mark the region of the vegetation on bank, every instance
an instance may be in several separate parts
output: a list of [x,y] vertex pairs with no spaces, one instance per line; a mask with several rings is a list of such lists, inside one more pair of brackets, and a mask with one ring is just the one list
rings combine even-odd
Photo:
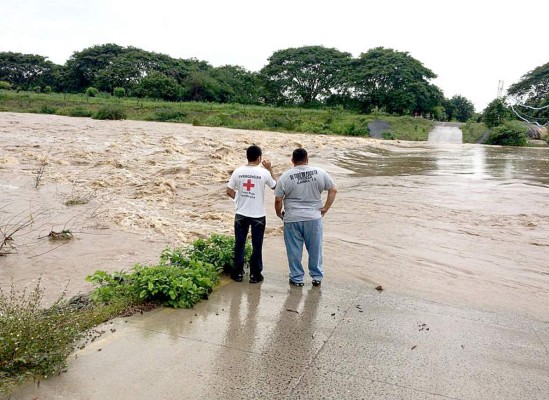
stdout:
[[463,134],[462,139],[463,143],[484,143],[489,133],[489,128],[482,122],[477,122],[470,120],[463,124],[460,128]]
[[[30,292],[18,292],[12,287],[9,292],[0,291],[0,394],[9,394],[16,385],[32,378],[39,380],[63,372],[67,367],[66,359],[75,348],[84,346],[83,340],[90,329],[117,316],[130,314],[152,304],[187,308],[207,297],[218,283],[221,273],[228,270],[233,262],[234,238],[222,235],[213,235],[206,239],[200,239],[189,245],[173,249],[167,248],[162,252],[158,265],[148,266],[137,265],[130,271],[120,271],[113,273],[97,271],[87,278],[95,287],[89,296],[78,296],[68,301],[62,296],[48,308],[41,307],[44,291],[39,284]],[[245,261],[249,262],[251,248],[248,242]]]
[[368,123],[377,120],[387,121],[391,127],[392,138],[404,140],[427,140],[429,130],[433,127],[433,122],[421,117],[401,117],[379,112],[364,115],[338,107],[322,109],[315,109],[292,107],[276,107],[235,104],[202,103],[194,102],[174,102],[133,98],[119,98],[106,94],[99,94],[95,97],[90,97],[83,94],[72,94],[20,92],[0,90],[0,111],[41,113],[80,117],[90,117],[100,119],[123,119],[186,123],[198,126],[219,126],[242,129],[358,136],[369,136]]
[[[108,43],[75,51],[64,65],[57,65],[40,55],[0,52],[0,90],[49,94],[64,93],[62,105],[57,100],[36,105],[36,99],[20,101],[19,110],[76,116],[87,116],[99,119],[141,119],[192,123],[196,125],[222,126],[247,129],[264,129],[280,131],[364,135],[368,133],[367,124],[374,114],[381,114],[392,126],[392,131],[383,133],[383,138],[394,139],[423,140],[427,137],[417,133],[428,132],[415,122],[412,130],[402,129],[396,116],[425,118],[438,121],[481,122],[491,129],[513,120],[527,121],[532,125],[547,125],[549,118],[549,62],[534,69],[508,88],[509,101],[504,97],[495,98],[480,114],[476,114],[472,102],[459,94],[448,99],[432,81],[437,75],[408,53],[380,47],[370,49],[353,58],[350,53],[322,46],[305,46],[274,51],[260,71],[254,72],[235,65],[214,67],[207,62],[195,59],[181,59],[137,48]],[[466,129],[465,142],[478,141],[481,128],[470,124]],[[87,104],[67,104],[66,98],[80,94]],[[104,104],[107,98],[120,99],[120,104]],[[134,107],[124,102],[131,97]],[[18,111],[11,105],[6,110]],[[224,105],[216,108],[211,104]]]
[[184,102],[188,101],[313,108],[340,106],[345,109],[368,114],[376,109],[395,115],[433,116],[436,108],[437,117],[468,119],[475,109],[470,101],[461,96],[446,100],[441,90],[431,82],[437,75],[408,53],[380,47],[367,50],[355,58],[349,53],[322,46],[305,46],[275,51],[269,58],[264,68],[257,72],[248,71],[240,66],[230,65],[214,67],[207,62],[195,59],[181,59],[137,48],[108,43],[75,51],[64,65],[58,65],[39,55],[0,51],[0,87],[21,91],[72,93],[85,93],[91,97],[101,92],[122,98],[126,96]]

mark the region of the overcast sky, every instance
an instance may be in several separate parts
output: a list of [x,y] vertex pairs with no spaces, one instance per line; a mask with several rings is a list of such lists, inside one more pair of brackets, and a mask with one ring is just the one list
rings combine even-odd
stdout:
[[433,82],[443,90],[446,98],[458,94],[471,100],[479,112],[497,95],[498,81],[503,80],[506,88],[532,69],[549,62],[547,20],[549,0],[498,1],[476,0],[447,1],[441,0],[330,0],[280,0],[276,1],[246,0],[157,0],[153,1],[131,0],[0,0],[0,50],[43,55],[61,65],[75,52],[97,44],[114,43],[167,54],[177,58],[196,58],[217,66],[229,64],[242,66],[255,72],[263,67],[272,53],[277,50],[308,45],[321,45],[348,52],[354,56],[378,46],[407,52],[439,76]]

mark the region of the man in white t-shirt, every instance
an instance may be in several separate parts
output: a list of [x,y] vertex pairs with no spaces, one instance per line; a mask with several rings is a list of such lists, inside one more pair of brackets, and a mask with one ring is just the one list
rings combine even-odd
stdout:
[[[227,195],[235,200],[236,206],[234,227],[235,233],[235,262],[231,277],[235,281],[242,282],[244,273],[244,256],[246,239],[251,226],[253,249],[250,262],[250,283],[257,283],[263,281],[262,247],[266,222],[266,215],[264,203],[265,184],[273,190],[276,185],[270,161],[262,159],[262,150],[257,146],[253,145],[247,148],[246,153],[248,164],[237,168],[233,173],[228,183]],[[260,167],[261,163],[264,168]]]

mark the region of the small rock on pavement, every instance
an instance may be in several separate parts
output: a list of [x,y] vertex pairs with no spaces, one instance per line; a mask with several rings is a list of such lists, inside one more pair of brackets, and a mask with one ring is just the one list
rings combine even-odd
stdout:
[[382,291],[384,290],[382,286],[380,285],[375,288],[376,290],[381,292]]

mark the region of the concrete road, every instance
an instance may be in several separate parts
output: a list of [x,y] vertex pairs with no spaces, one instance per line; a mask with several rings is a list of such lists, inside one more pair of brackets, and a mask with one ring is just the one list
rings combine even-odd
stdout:
[[267,272],[265,283],[255,285],[227,281],[206,301],[189,310],[160,309],[141,315],[116,320],[101,327],[104,334],[71,357],[68,372],[42,382],[39,386],[28,384],[14,394],[13,399],[120,399],[348,399],[549,399],[549,323],[517,316],[497,314],[429,302],[393,294],[390,287],[380,293],[366,284],[325,281],[319,289],[308,284],[302,289],[289,287],[285,272]]

